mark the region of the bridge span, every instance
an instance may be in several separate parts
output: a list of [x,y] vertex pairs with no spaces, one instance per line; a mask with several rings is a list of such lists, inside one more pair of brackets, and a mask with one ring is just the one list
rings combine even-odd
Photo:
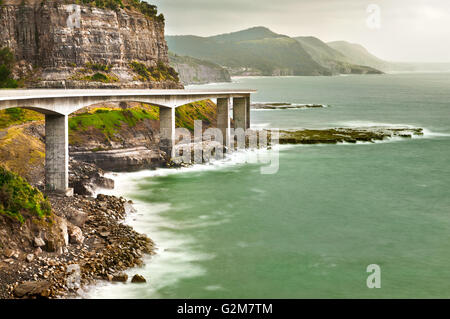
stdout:
[[68,116],[79,109],[96,104],[110,102],[139,102],[154,105],[160,108],[160,148],[172,156],[175,142],[175,108],[190,103],[207,99],[217,99],[217,126],[222,132],[224,138],[223,145],[229,142],[230,134],[230,124],[231,104],[233,108],[234,129],[240,128],[245,129],[250,128],[250,97],[254,90],[124,90],[114,90],[96,89],[92,90],[78,89],[56,89],[52,90],[42,89],[35,89],[31,90],[0,90],[0,110],[15,107],[30,109],[45,114],[45,133],[46,137],[45,146],[45,169],[46,191],[61,193],[68,195],[72,193],[68,186],[68,170],[69,154],[68,131]]

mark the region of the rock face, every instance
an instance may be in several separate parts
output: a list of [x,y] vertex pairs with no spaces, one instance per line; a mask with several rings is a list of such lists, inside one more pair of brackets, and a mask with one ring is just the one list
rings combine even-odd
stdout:
[[[120,88],[130,87],[139,88],[181,88],[182,86],[174,81],[163,78],[145,81],[136,74],[131,66],[131,62],[138,62],[149,68],[169,63],[167,46],[164,36],[164,22],[158,19],[154,19],[132,9],[120,9],[114,10],[68,4],[61,0],[52,1],[20,0],[4,0],[0,10],[0,47],[7,46],[14,52],[21,70],[28,70],[28,87],[62,88]],[[96,73],[101,72],[103,76],[92,77]]]
[[199,84],[223,82],[231,82],[231,78],[229,72],[224,68],[214,63],[186,56],[180,56],[169,53],[170,65],[178,72],[181,82],[186,85],[189,84]]
[[92,163],[105,170],[112,171],[135,171],[143,169],[160,167],[162,162],[164,162],[163,154],[159,151],[149,149],[144,146],[140,146],[135,148],[117,149],[94,152],[90,151],[80,152],[72,152],[71,155],[73,158]]
[[93,195],[97,187],[108,189],[114,189],[114,180],[104,177],[104,173],[101,169],[94,165],[89,163],[79,162],[71,158],[69,164],[69,187],[73,188],[75,193],[81,195]]

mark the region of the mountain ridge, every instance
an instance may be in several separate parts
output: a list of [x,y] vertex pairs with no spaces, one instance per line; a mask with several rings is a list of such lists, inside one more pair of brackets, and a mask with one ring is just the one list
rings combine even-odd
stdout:
[[284,75],[310,75],[363,74],[379,74],[383,72],[372,67],[353,62],[342,53],[329,46],[318,38],[312,37],[299,37],[293,38],[286,35],[276,33],[265,27],[259,26],[243,30],[206,37],[186,35],[165,36],[170,51],[178,55],[191,57],[212,62],[225,68],[233,75],[261,75],[265,76]]

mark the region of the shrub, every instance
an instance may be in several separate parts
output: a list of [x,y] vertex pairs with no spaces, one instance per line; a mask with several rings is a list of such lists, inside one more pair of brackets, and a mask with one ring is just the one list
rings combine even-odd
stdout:
[[146,16],[154,19],[161,22],[164,22],[164,16],[161,14],[158,15],[157,8],[155,5],[150,4],[145,1],[135,0],[124,0],[126,1],[118,0],[78,0],[75,2],[86,5],[91,5],[100,8],[104,8],[113,10],[117,11],[117,10],[125,8],[129,10],[134,9],[140,12]]
[[176,82],[180,82],[179,81],[178,73],[171,67],[161,62],[158,63],[156,67],[148,67],[144,64],[136,61],[133,61],[130,65],[134,72],[139,75],[139,80],[144,81],[163,81],[167,80]]
[[0,49],[0,88],[18,88],[18,82],[12,78],[12,69],[14,65],[15,61],[14,56],[12,52],[9,48],[5,47],[5,48]]
[[24,180],[24,179],[0,166],[0,213],[14,218],[23,223],[25,220],[24,214],[35,216],[41,218],[51,215],[51,205],[50,203],[39,190],[33,187]]
[[86,66],[89,69],[93,71],[98,71],[109,72],[112,66],[100,63],[87,63]]
[[91,77],[92,81],[101,82],[108,82],[108,77],[105,75],[101,73],[96,73]]

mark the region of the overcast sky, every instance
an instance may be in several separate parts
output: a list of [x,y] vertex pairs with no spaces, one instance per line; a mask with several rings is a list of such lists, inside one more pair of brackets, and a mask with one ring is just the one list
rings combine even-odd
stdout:
[[[325,41],[344,40],[364,45],[368,50],[381,58],[392,61],[427,62],[450,62],[450,0],[287,0],[146,0],[156,5],[166,18],[166,34],[171,35],[189,34],[206,36],[236,31],[255,26],[266,26],[275,32],[291,36],[306,35],[316,36]],[[380,28],[377,28],[377,18],[370,18],[376,16],[376,11],[367,12],[368,6],[375,3],[380,10]]]

